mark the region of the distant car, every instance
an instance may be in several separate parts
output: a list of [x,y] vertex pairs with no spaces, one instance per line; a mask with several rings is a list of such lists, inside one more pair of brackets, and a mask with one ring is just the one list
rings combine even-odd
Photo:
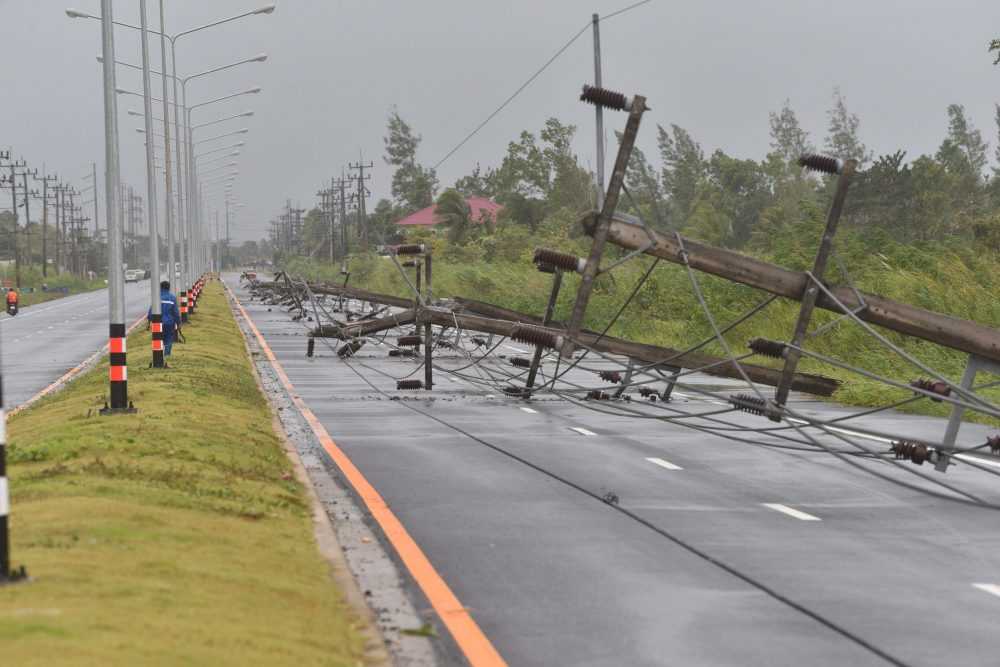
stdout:
[[146,271],[139,269],[130,269],[125,271],[125,283],[134,282],[138,282],[144,278]]

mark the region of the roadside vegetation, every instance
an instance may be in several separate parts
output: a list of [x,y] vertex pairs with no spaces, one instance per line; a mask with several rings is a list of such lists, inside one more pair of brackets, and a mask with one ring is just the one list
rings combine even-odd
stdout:
[[[51,271],[48,276],[43,277],[39,266],[24,266],[21,270],[21,278],[20,303],[22,307],[41,303],[70,295],[103,288],[107,285],[103,277],[92,280],[84,279],[66,272],[56,275]],[[0,270],[0,278],[14,280],[15,275],[13,266],[8,266]],[[43,284],[46,288],[43,292]]]
[[[810,269],[832,194],[832,180],[802,171],[795,162],[801,154],[814,151],[860,162],[835,245],[839,261],[831,263],[826,278],[921,307],[1000,328],[1000,302],[995,268],[1000,252],[1000,147],[991,158],[990,145],[958,103],[942,110],[943,139],[936,153],[909,157],[904,150],[876,156],[861,141],[861,122],[835,88],[824,139],[816,145],[788,102],[770,116],[770,151],[760,159],[734,157],[719,149],[708,155],[693,135],[675,124],[658,124],[652,111],[643,132],[656,132],[657,160],[635,150],[626,175],[628,192],[619,207],[661,231],[677,230],[688,236],[800,270]],[[594,206],[593,179],[573,151],[577,129],[552,117],[538,133],[523,131],[495,167],[479,167],[441,191],[435,172],[417,161],[420,137],[392,110],[385,139],[387,164],[393,168],[392,199],[378,202],[366,220],[368,239],[358,232],[358,216],[348,217],[351,282],[357,286],[404,295],[406,286],[389,260],[376,257],[375,244],[425,241],[434,244],[435,294],[465,296],[540,315],[547,299],[550,277],[536,272],[530,262],[533,249],[541,245],[585,256],[590,245],[576,224],[581,214]],[[661,262],[610,332],[616,335],[681,348],[707,338],[712,331],[683,268]],[[807,344],[809,349],[908,383],[924,375],[849,322],[842,322]],[[339,280],[340,264],[318,260],[327,255],[326,217],[316,208],[306,216],[303,251],[296,254],[277,237],[255,244],[258,255],[268,250],[277,264],[303,276]],[[588,313],[588,327],[602,330],[632,291],[651,260],[644,256],[601,278]],[[911,395],[825,364],[806,359],[801,368],[845,380],[835,400],[862,406],[880,405]],[[723,326],[766,298],[766,294],[705,275],[697,276],[715,320]],[[752,336],[788,340],[799,304],[781,300],[729,334],[726,339],[740,352]],[[889,333],[888,338],[933,367],[958,380],[964,368],[965,355]],[[433,202],[440,223],[434,231],[397,228],[393,221]],[[495,221],[474,219],[463,200],[470,196],[488,196],[505,206]],[[575,276],[568,276],[556,316],[566,318],[575,289]],[[923,399],[903,409],[945,415],[949,406]],[[816,315],[817,326],[834,320],[830,312]]]
[[359,665],[363,654],[362,622],[347,605],[313,539],[310,505],[274,432],[270,410],[256,384],[241,337],[219,283],[207,285],[194,324],[184,330],[188,343],[175,345],[168,370],[150,370],[149,333],[139,330],[129,338],[129,387],[138,415],[98,417],[107,388],[107,360],[63,390],[10,419],[8,452],[13,504],[12,538],[15,564],[25,563],[34,581],[4,589],[0,599],[0,652],[4,664],[24,666],[69,664]]

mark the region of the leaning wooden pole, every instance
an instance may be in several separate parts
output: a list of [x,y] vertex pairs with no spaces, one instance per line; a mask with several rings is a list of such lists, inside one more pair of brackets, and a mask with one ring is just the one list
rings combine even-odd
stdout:
[[[629,250],[645,249],[646,254],[677,264],[688,263],[693,269],[791,299],[800,300],[811,282],[806,273],[791,270],[730,250],[713,246],[675,234],[665,234],[650,230],[615,216],[608,226],[607,242]],[[859,292],[848,286],[828,286],[833,297],[847,308],[856,312],[859,319],[887,329],[933,342],[940,345],[1000,362],[1000,331],[984,325],[897,302],[877,295]],[[842,314],[844,310],[829,296],[821,292],[816,299],[816,307]],[[593,234],[596,229],[597,215],[591,212],[581,220],[585,233]],[[859,301],[858,293],[865,303]]]

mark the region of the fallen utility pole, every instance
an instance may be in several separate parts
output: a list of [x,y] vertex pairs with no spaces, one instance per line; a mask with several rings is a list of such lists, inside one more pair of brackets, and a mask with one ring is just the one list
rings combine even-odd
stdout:
[[[433,307],[414,308],[413,300],[347,287],[309,284],[311,293],[341,296],[402,308],[402,312],[375,320],[344,326],[321,325],[312,332],[313,337],[350,338],[392,328],[395,322],[406,325],[412,321],[425,325],[433,324],[495,334],[510,337],[521,325],[530,325],[533,330],[565,340],[568,334],[566,329],[555,326],[537,326],[538,318],[527,314],[467,299],[442,299]],[[643,363],[684,368],[719,377],[741,380],[743,376],[734,362],[725,358],[625,340],[584,330],[574,339],[577,344],[603,353],[625,356]],[[830,396],[840,387],[839,381],[824,376],[799,372],[795,373],[791,386],[794,390],[821,396]],[[782,375],[781,370],[742,362],[738,364],[752,381],[771,386],[778,386]],[[263,291],[286,292],[295,288],[282,282],[258,284],[254,290]],[[475,308],[488,312],[489,316],[461,312]],[[440,305],[450,302],[459,307],[455,308]]]
[[[788,269],[730,250],[713,246],[675,234],[668,235],[648,229],[615,216],[608,225],[608,242],[628,250],[641,250],[647,254],[677,264],[688,264],[691,268],[790,299],[800,300],[811,283],[808,273]],[[897,302],[881,296],[856,291],[849,286],[828,286],[831,297],[821,291],[816,300],[815,306],[841,315],[845,312],[834,300],[838,301],[864,321],[901,333],[933,342],[954,349],[1000,362],[1000,332],[987,326]],[[593,234],[596,229],[596,214],[589,213],[580,221],[586,234]]]
[[[580,332],[574,340],[578,345],[604,353],[625,356],[651,365],[665,364],[695,370],[714,376],[740,380],[744,378],[736,364],[730,360],[699,353],[683,353],[677,350],[584,332]],[[476,315],[460,314],[444,308],[424,308],[418,316],[419,321],[511,337],[523,325],[517,321],[493,319]],[[830,396],[839,386],[839,381],[814,374],[796,373],[791,385],[794,390],[822,396]],[[740,362],[739,366],[752,381],[776,387],[781,380],[782,370]],[[532,330],[564,341],[567,330],[531,325]]]

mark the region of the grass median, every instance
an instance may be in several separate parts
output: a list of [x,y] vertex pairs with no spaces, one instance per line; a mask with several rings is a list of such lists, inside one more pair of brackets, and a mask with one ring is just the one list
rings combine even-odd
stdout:
[[364,654],[363,621],[348,607],[314,541],[308,500],[272,428],[272,415],[256,383],[240,335],[219,283],[210,283],[204,291],[194,325],[186,329],[187,344],[176,345],[167,370],[150,370],[149,334],[141,329],[129,338],[129,389],[139,414],[105,417],[96,415],[107,391],[107,360],[60,392],[10,420],[8,453],[12,488],[13,563],[27,565],[32,582],[0,589],[0,663],[13,665],[106,664],[290,664],[359,665]]

